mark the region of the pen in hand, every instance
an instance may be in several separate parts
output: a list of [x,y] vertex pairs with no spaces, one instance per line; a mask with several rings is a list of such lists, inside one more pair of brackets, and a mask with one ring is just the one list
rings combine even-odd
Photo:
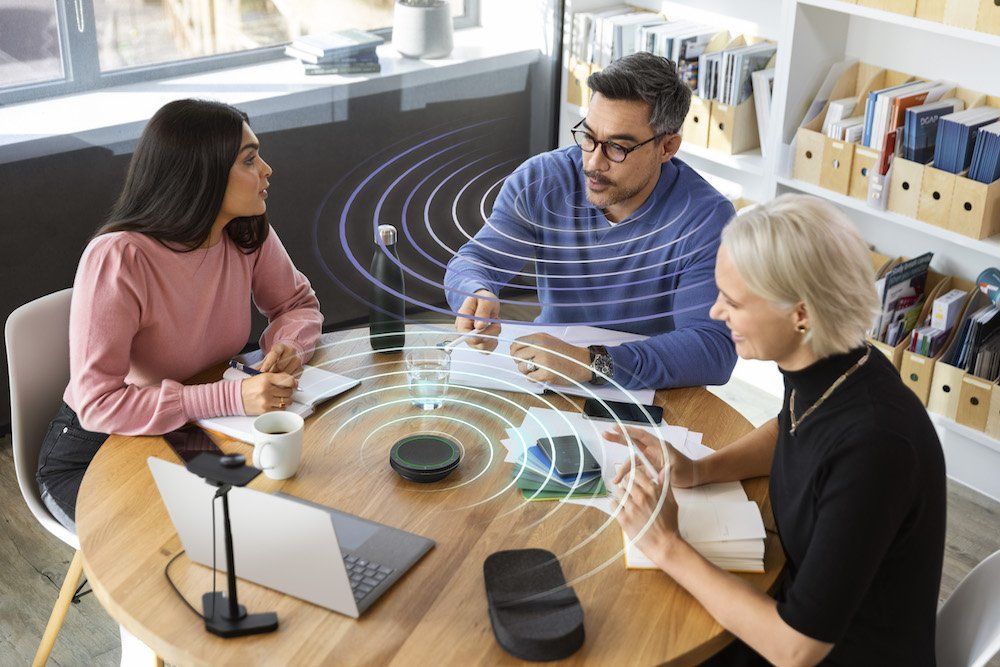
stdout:
[[230,367],[245,373],[251,376],[260,375],[261,371],[247,364],[244,364],[233,357],[229,362]]

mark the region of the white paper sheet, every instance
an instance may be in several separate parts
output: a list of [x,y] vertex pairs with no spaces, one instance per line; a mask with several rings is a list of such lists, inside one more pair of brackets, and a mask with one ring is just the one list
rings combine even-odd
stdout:
[[612,386],[595,386],[584,383],[583,387],[572,385],[550,385],[533,382],[520,372],[510,355],[510,343],[515,339],[535,333],[547,333],[564,341],[577,346],[598,344],[613,346],[626,342],[644,340],[644,336],[594,327],[578,326],[536,326],[504,324],[495,350],[487,355],[460,342],[452,351],[452,358],[450,382],[455,385],[534,394],[540,394],[547,389],[574,396],[595,397],[604,399],[631,403],[652,404],[656,390],[622,390]]

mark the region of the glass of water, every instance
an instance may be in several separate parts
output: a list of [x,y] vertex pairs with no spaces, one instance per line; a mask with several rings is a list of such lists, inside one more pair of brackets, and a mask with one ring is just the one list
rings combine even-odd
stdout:
[[405,355],[409,392],[412,404],[424,410],[433,410],[442,406],[447,395],[451,358],[450,351],[439,347],[422,347],[407,351]]

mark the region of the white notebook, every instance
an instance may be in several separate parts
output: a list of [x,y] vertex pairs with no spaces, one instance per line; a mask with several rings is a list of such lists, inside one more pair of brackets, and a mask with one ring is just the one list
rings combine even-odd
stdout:
[[[315,367],[306,365],[300,375],[298,388],[292,394],[293,402],[284,409],[300,415],[304,418],[312,414],[316,406],[338,395],[359,384],[358,380]],[[225,416],[202,419],[197,422],[200,426],[243,441],[252,441],[252,424],[255,416]],[[239,380],[251,376],[234,368],[228,368],[222,377],[227,380]]]

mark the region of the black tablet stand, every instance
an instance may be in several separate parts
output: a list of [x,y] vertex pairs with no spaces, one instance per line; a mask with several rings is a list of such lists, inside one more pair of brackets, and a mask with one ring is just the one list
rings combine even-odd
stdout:
[[261,470],[249,466],[225,467],[218,463],[218,456],[211,454],[201,454],[188,464],[188,470],[202,477],[210,484],[219,487],[213,499],[222,497],[224,534],[227,569],[228,597],[222,592],[209,592],[202,595],[203,614],[206,630],[223,638],[229,638],[275,631],[278,626],[277,614],[273,612],[248,614],[245,607],[238,603],[233,544],[228,501],[228,493],[233,486],[244,486],[260,474]]

